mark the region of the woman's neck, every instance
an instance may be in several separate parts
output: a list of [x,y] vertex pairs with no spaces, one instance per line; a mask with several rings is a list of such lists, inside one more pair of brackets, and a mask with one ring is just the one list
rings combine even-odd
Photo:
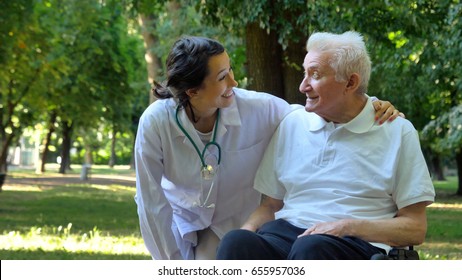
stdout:
[[195,129],[203,133],[211,132],[213,130],[215,123],[217,115],[217,109],[214,109],[205,111],[201,111],[197,109],[197,108],[190,104],[186,107],[186,112]]

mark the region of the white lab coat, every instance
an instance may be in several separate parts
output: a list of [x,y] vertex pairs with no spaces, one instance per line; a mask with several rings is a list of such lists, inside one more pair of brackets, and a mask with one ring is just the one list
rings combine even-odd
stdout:
[[[136,173],[137,179],[135,200],[137,204],[141,232],[147,248],[154,259],[194,259],[194,248],[197,244],[196,231],[210,227],[219,238],[232,229],[238,229],[259,204],[260,194],[252,188],[256,171],[272,135],[282,119],[290,111],[301,106],[291,106],[283,100],[272,95],[235,88],[235,96],[231,107],[220,109],[220,116],[217,128],[216,142],[221,146],[221,164],[208,204],[216,204],[212,209],[196,206],[199,199],[207,195],[211,184],[204,185],[203,195],[200,194],[201,179],[200,175],[201,161],[194,147],[179,127],[175,118],[177,105],[174,99],[159,100],[150,105],[143,114],[140,119],[135,148]],[[201,151],[205,147],[183,109],[178,115],[182,125]]]

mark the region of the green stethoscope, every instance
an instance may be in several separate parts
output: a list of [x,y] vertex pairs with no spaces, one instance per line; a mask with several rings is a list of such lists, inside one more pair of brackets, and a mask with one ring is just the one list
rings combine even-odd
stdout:
[[[221,161],[221,148],[219,144],[215,141],[218,128],[218,124],[220,113],[219,109],[217,109],[217,115],[216,120],[214,126],[214,130],[212,138],[205,146],[201,153],[198,147],[189,134],[182,125],[180,121],[178,116],[180,108],[179,105],[176,110],[176,121],[178,125],[181,130],[189,140],[195,149],[201,161],[201,178],[204,180],[209,180],[213,179],[217,171],[219,165]],[[217,166],[215,169],[212,165],[206,164],[205,157],[206,149],[212,146],[215,146],[218,151]],[[206,198],[204,202],[200,202],[196,205],[207,208],[214,208],[216,204],[206,205],[207,203],[214,185],[214,179],[210,188],[210,189]],[[201,181],[201,190],[202,188],[202,179]]]

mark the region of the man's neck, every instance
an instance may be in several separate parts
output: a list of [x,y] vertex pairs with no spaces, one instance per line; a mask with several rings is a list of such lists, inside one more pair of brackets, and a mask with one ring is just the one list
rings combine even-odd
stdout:
[[368,99],[366,95],[362,94],[356,94],[349,99],[345,99],[347,100],[337,108],[336,112],[328,116],[319,115],[329,122],[338,123],[342,124],[347,123],[354,119],[354,118],[360,114],[366,104]]

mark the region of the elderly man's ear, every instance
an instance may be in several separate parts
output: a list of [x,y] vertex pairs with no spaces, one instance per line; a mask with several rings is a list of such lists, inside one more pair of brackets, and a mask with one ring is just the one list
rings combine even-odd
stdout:
[[360,84],[360,77],[357,73],[353,73],[350,77],[347,84],[346,89],[349,92],[353,92],[354,94],[358,88]]

